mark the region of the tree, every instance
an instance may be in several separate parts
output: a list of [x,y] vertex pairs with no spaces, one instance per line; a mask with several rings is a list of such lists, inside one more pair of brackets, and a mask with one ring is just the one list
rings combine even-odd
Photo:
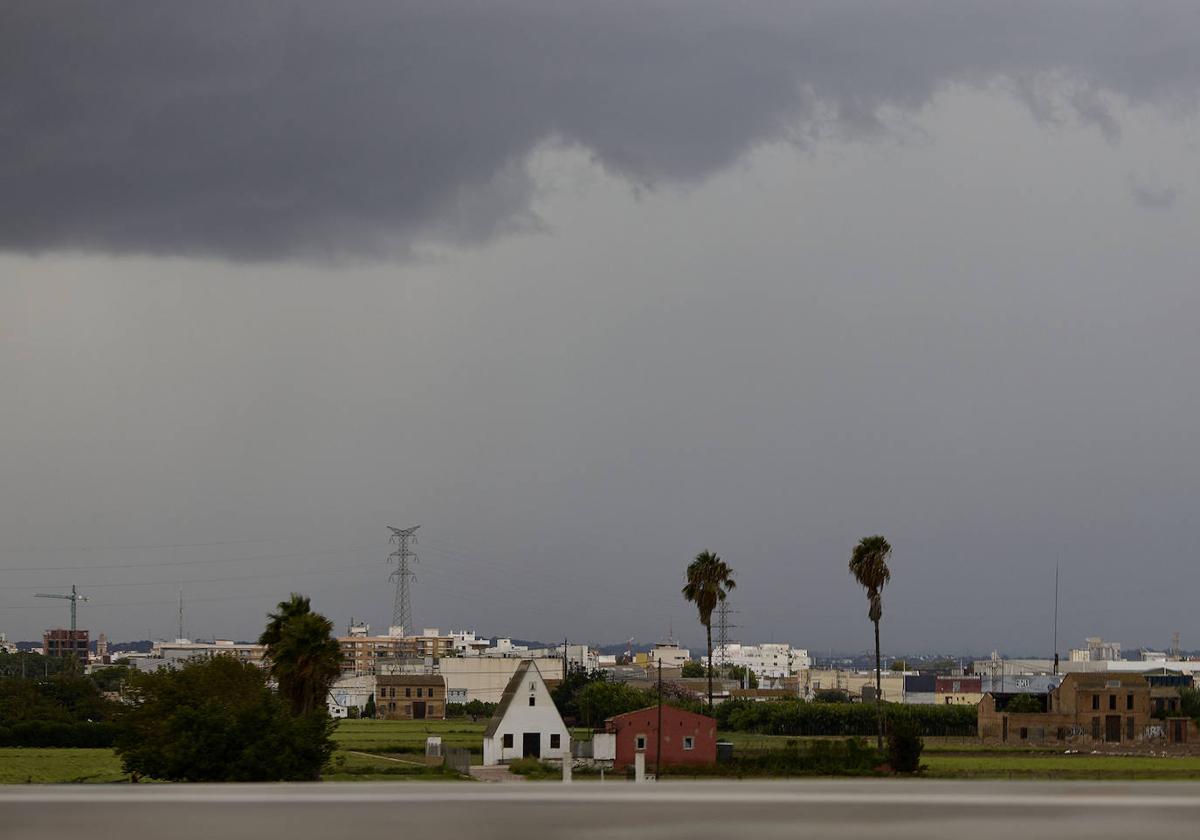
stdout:
[[1023,693],[1011,698],[1005,707],[1004,711],[1015,714],[1022,713],[1041,713],[1045,710],[1041,701],[1027,693]]
[[132,704],[119,721],[115,746],[127,773],[168,781],[296,781],[317,780],[334,747],[331,736],[335,723],[324,713],[295,714],[268,686],[265,673],[255,665],[224,655],[188,663],[178,670],[166,669],[134,676],[129,696]]
[[375,700],[375,696],[372,692],[369,696],[361,714],[362,718],[373,719],[376,717],[377,712]]
[[744,682],[748,682],[748,687],[754,689],[759,687],[758,679],[756,674],[745,666],[739,666],[735,665],[729,667],[728,674],[729,678],[736,680],[740,685]]
[[712,685],[713,665],[713,657],[711,623],[712,614],[718,603],[726,598],[727,593],[736,587],[730,567],[717,555],[709,551],[703,551],[686,568],[686,583],[682,590],[685,600],[696,605],[700,620],[706,630],[708,658],[708,706],[710,713],[713,707],[713,689]]
[[704,677],[706,673],[706,669],[702,663],[690,660],[683,664],[681,674],[685,678],[691,678]]
[[258,642],[266,646],[266,655],[271,664],[271,673],[278,683],[280,693],[291,705],[294,712],[304,714],[324,707],[329,688],[339,675],[342,656],[339,644],[332,636],[333,624],[323,616],[311,611],[309,599],[294,593],[289,600],[278,604],[277,612],[269,615],[269,622]]
[[861,586],[866,589],[869,602],[869,617],[874,626],[876,671],[876,701],[878,720],[877,747],[882,750],[884,726],[881,687],[881,655],[879,626],[882,615],[882,589],[890,580],[890,571],[886,563],[893,549],[882,535],[874,535],[860,540],[853,550],[849,565],[850,572]]

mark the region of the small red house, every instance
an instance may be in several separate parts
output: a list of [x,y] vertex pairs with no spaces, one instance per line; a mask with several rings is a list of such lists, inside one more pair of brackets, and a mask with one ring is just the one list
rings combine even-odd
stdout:
[[[710,717],[665,705],[662,709],[662,766],[716,763],[716,720]],[[615,735],[615,753],[614,770],[634,764],[636,752],[644,751],[647,770],[654,768],[657,759],[659,707],[653,706],[613,717],[605,721],[605,731]]]

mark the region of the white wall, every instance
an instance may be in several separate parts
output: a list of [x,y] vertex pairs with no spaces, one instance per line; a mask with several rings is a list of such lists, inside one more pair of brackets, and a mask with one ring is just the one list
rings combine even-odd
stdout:
[[[544,682],[533,667],[524,678],[494,735],[484,739],[484,765],[494,765],[521,758],[523,750],[523,734],[537,732],[540,736],[540,758],[554,760],[569,756],[569,733],[550,696]],[[556,750],[550,746],[550,737],[553,733],[559,735],[559,746]],[[512,734],[512,747],[506,749],[503,745],[505,734]],[[532,696],[534,705],[529,704]]]

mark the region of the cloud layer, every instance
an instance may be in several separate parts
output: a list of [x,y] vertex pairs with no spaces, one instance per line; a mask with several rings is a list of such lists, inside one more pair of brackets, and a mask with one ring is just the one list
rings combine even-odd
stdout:
[[889,110],[912,111],[949,84],[1006,84],[1047,124],[1081,119],[1117,143],[1122,129],[1107,105],[1112,97],[1191,109],[1200,85],[1200,8],[1192,3],[846,3],[555,3],[281,3],[213,2],[168,7],[146,0],[114,7],[97,4],[7,3],[0,41],[0,250],[34,253],[64,249],[260,260],[396,255],[427,238],[471,243],[528,221],[534,185],[523,163],[539,142],[558,141],[585,147],[610,170],[639,185],[702,180],[762,142],[879,132]]

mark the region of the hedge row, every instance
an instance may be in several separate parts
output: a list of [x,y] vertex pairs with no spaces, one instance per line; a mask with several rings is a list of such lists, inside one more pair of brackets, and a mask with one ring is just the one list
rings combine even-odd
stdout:
[[71,747],[100,748],[113,746],[116,733],[116,725],[110,722],[19,721],[8,725],[0,724],[0,747]]
[[[720,730],[751,732],[768,735],[861,737],[871,736],[877,732],[876,707],[872,704],[842,704],[807,702],[796,700],[765,702],[731,700],[717,706],[715,712]],[[884,704],[885,718],[892,721],[912,721],[921,736],[947,736],[970,737],[977,735],[977,710],[975,706],[952,705],[946,706],[889,704]]]

